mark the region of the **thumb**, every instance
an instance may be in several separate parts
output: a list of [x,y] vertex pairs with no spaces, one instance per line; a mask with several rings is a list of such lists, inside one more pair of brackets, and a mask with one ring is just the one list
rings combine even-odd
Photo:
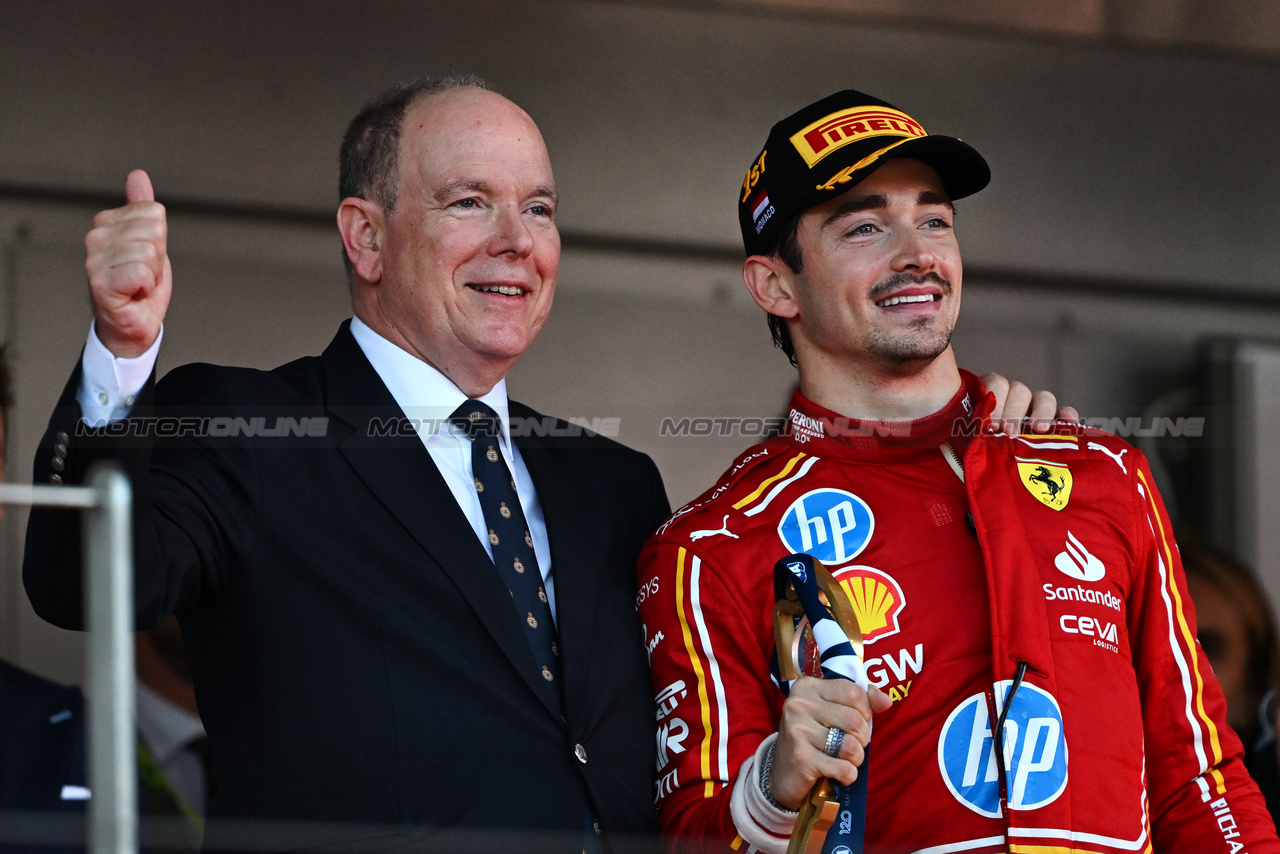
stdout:
[[150,178],[144,170],[139,169],[129,172],[126,181],[126,199],[128,203],[151,201],[155,200],[154,192]]
[[877,714],[888,710],[892,705],[892,700],[889,695],[884,692],[876,686],[872,686],[868,692],[868,696],[873,713]]

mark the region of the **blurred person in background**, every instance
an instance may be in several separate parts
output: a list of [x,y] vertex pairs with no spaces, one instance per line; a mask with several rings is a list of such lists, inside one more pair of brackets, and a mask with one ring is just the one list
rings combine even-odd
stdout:
[[[57,842],[78,844],[82,839],[83,817],[87,796],[83,716],[85,703],[79,688],[62,686],[0,660],[0,852],[7,854],[55,850],[49,847]],[[0,481],[4,479],[7,440],[6,419],[11,400],[10,373],[4,347],[0,347]]]
[[[0,660],[0,829],[0,851],[4,854],[58,850],[84,850],[83,816],[90,794],[87,782],[84,698],[79,688],[58,684]],[[177,621],[171,618],[154,629],[136,634],[138,752],[140,764],[139,805],[144,821],[140,828],[143,850],[190,852],[199,850],[207,788],[207,741],[196,707],[189,666],[184,656]],[[4,479],[7,441],[6,420],[12,400],[9,368],[4,348],[0,348],[0,480]]]
[[154,628],[135,634],[135,663],[137,678],[137,718],[139,773],[139,811],[146,818],[140,830],[143,849],[182,852],[198,852],[202,838],[209,786],[209,743],[196,704],[190,665],[184,653],[180,628],[176,617],[170,617]]
[[1280,682],[1280,651],[1268,597],[1249,568],[1225,555],[1199,545],[1183,543],[1180,548],[1190,590],[1198,618],[1197,639],[1207,655],[1226,697],[1228,722],[1245,744],[1245,765],[1263,793],[1272,816],[1280,815],[1280,765],[1278,761],[1275,724],[1276,687]]

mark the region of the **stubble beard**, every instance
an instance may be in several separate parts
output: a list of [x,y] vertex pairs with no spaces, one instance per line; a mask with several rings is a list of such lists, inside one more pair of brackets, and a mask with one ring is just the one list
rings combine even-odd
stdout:
[[[863,349],[884,369],[895,374],[908,375],[924,369],[949,348],[954,328],[953,318],[940,314],[933,317],[917,317],[905,331],[890,333],[884,329],[873,327],[864,332],[861,343]],[[873,302],[906,285],[928,283],[938,285],[942,290],[944,299],[952,295],[953,287],[949,281],[933,272],[920,276],[901,273],[874,287],[867,296]]]

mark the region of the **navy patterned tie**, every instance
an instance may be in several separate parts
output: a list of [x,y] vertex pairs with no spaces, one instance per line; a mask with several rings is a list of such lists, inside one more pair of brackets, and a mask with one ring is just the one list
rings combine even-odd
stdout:
[[560,648],[547,595],[543,584],[528,525],[516,492],[514,480],[498,447],[501,430],[500,418],[491,407],[477,400],[468,400],[451,416],[451,421],[468,435],[471,441],[472,470],[475,488],[482,508],[495,566],[511,594],[514,607],[528,638],[541,679],[547,686],[553,709],[559,714],[561,709]]

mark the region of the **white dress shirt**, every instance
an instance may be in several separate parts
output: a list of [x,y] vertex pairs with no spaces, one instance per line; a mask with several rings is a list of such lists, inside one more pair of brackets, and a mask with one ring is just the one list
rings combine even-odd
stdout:
[[[449,416],[469,398],[450,380],[433,367],[380,336],[358,318],[352,318],[350,330],[357,343],[415,429],[487,554],[492,558],[492,549],[472,473],[470,440],[450,426]],[[115,358],[100,342],[92,325],[82,359],[82,382],[77,394],[84,422],[96,427],[125,418],[154,367],[163,333],[146,353],[132,359]],[[531,478],[518,448],[511,442],[508,399],[504,379],[480,399],[499,414],[502,430],[498,445],[515,481],[517,494],[527,522],[553,617],[556,612],[550,551],[544,515]]]
[[167,700],[142,682],[138,682],[136,706],[138,731],[164,777],[182,799],[202,817],[206,814],[207,795],[205,769],[200,755],[192,750],[193,743],[205,737],[205,731],[200,718]]
[[121,420],[127,416],[133,405],[137,394],[148,379],[156,361],[163,336],[163,326],[152,347],[136,358],[117,358],[102,344],[96,333],[96,326],[92,322],[82,359],[82,381],[77,393],[77,400],[81,408],[83,421],[90,426],[99,427]]

